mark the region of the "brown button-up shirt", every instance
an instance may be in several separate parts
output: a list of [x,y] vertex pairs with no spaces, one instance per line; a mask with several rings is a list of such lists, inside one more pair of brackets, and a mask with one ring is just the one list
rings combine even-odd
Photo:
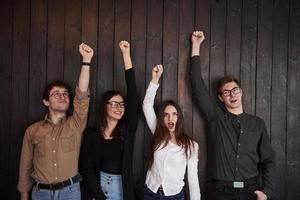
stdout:
[[45,183],[54,183],[63,181],[76,175],[78,171],[78,161],[81,142],[82,134],[87,122],[88,109],[89,105],[89,99],[88,92],[81,92],[77,86],[73,103],[74,107],[74,111],[72,115],[61,120],[61,122],[57,124],[53,124],[47,115],[44,120],[35,123],[28,127],[24,136],[21,156],[18,187],[19,192],[28,192],[31,188],[34,181]]

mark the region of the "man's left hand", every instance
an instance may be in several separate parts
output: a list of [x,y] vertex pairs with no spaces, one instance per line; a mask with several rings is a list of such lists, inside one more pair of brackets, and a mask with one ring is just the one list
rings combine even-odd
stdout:
[[257,196],[257,200],[267,200],[267,198],[266,194],[261,191],[257,190],[254,192]]

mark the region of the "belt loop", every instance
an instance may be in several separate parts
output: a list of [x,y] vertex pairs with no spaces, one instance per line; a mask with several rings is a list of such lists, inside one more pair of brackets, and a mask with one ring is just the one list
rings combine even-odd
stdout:
[[39,182],[36,182],[36,191],[39,191]]
[[69,179],[71,183],[72,186],[73,184],[73,177],[69,178]]

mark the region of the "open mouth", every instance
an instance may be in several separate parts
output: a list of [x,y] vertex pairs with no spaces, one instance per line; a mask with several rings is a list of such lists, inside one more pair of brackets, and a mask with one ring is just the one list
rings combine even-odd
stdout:
[[175,125],[173,122],[168,122],[167,127],[168,125],[168,129],[173,129]]
[[230,100],[231,103],[236,103],[237,101],[235,98],[234,100]]

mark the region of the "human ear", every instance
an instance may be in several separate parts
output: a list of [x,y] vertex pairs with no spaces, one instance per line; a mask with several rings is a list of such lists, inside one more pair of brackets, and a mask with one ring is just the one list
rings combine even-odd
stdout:
[[43,103],[47,108],[50,104],[50,102],[44,99],[43,100]]

